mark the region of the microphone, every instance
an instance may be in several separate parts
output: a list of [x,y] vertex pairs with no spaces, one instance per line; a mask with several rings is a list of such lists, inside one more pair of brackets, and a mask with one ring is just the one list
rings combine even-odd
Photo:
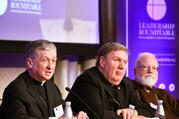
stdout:
[[145,99],[141,93],[137,90],[136,91],[137,95],[139,99],[143,104],[143,106],[147,109],[150,114],[154,116],[150,109],[150,107],[146,102],[145,104]]
[[84,104],[87,109],[94,115],[96,119],[100,119],[98,116],[88,104],[78,95],[74,92],[68,87],[65,88],[65,89],[76,97],[80,102]]

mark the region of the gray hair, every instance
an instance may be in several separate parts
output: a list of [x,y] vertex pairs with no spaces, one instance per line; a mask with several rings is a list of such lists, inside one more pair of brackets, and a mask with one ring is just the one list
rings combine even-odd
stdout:
[[55,45],[56,44],[54,44],[51,42],[50,41],[41,39],[42,40],[36,40],[31,42],[26,45],[25,54],[25,59],[29,58],[33,58],[32,59],[36,57],[37,55],[38,57],[38,52],[36,51],[40,50],[44,50],[47,51],[51,49],[55,49],[53,48],[57,49]]
[[149,52],[143,52],[139,54],[136,60],[135,64],[135,68],[138,66],[139,62],[140,59],[145,56],[152,56],[156,59],[157,59],[155,55]]
[[127,53],[128,52],[127,48],[123,45],[117,42],[109,42],[107,43],[106,43],[100,48],[98,52],[98,56],[96,64],[96,66],[99,66],[100,62],[100,57],[102,56],[106,57],[111,51],[115,51],[120,50],[125,51]]

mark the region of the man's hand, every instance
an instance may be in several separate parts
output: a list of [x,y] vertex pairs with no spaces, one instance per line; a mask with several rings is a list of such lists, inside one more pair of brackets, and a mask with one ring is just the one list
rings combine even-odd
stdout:
[[132,118],[130,119],[147,119],[147,117],[141,116],[132,116]]
[[[125,109],[118,109],[116,112],[116,113],[118,116],[122,114],[123,115],[123,119],[133,119],[131,118],[136,116],[137,117],[138,116],[138,112],[136,110],[127,108]],[[134,119],[135,119],[135,118],[134,117]]]
[[61,116],[56,119],[65,119],[63,117],[64,115]]
[[81,111],[77,114],[77,115],[72,118],[73,119],[89,119],[89,118],[85,112]]
[[[89,119],[89,118],[85,112],[81,111],[77,115],[72,117],[72,118],[70,118],[70,119]],[[58,117],[58,119],[68,119],[63,117],[64,115],[62,115],[61,117]],[[69,119],[69,118],[68,118]]]

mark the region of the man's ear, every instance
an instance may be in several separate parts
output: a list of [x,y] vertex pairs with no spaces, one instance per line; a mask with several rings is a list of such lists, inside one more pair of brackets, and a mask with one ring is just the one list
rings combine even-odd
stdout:
[[100,56],[100,67],[102,67],[103,69],[105,61],[105,57],[104,56]]
[[26,64],[28,68],[32,68],[33,62],[31,58],[27,58],[26,60]]

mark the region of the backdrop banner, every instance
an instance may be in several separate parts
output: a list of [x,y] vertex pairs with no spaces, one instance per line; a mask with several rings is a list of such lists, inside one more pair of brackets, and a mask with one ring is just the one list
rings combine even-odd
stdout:
[[128,41],[126,42],[129,49],[129,70],[128,74],[130,78],[134,79],[134,73],[135,61],[139,53],[144,52],[150,52],[156,55],[157,59],[159,63],[159,78],[156,87],[163,88],[161,89],[166,89],[171,94],[176,97],[176,90],[175,92],[176,84],[176,49],[175,45],[176,41],[176,18],[177,11],[175,5],[174,0],[142,0],[144,1],[138,0],[129,0],[128,3]]

